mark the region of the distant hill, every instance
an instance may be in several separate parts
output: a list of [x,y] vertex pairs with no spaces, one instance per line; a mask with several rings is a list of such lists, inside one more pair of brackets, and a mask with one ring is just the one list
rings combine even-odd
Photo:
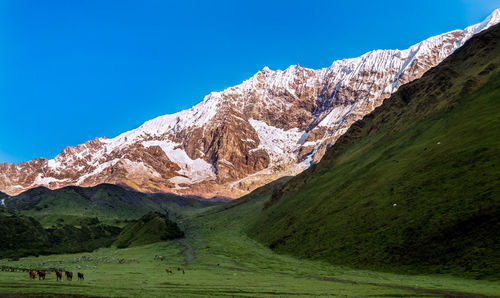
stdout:
[[167,194],[146,194],[130,190],[111,184],[102,184],[97,186],[88,188],[71,186],[53,190],[43,187],[39,187],[28,190],[18,195],[5,199],[5,206],[12,212],[16,211],[28,216],[32,216],[42,222],[45,226],[49,226],[61,219],[66,223],[77,224],[81,219],[98,217],[101,221],[111,224],[123,224],[125,220],[137,219],[151,211],[166,212],[173,216],[182,216],[209,207],[220,204],[220,202],[204,201]]
[[2,238],[0,242],[0,258],[8,257],[15,258],[31,255],[62,253],[70,253],[86,251],[91,251],[97,248],[111,245],[114,240],[121,230],[120,228],[107,225],[101,223],[96,219],[81,222],[79,227],[59,223],[48,229],[44,229],[36,219],[18,214],[12,214],[7,212],[3,207],[0,211],[0,234]]
[[2,236],[2,241],[0,241],[0,256],[11,256],[13,252],[21,249],[38,250],[49,246],[49,237],[47,231],[43,229],[39,222],[34,219],[29,217],[12,215],[4,211],[0,212],[0,233]]
[[164,214],[156,212],[150,212],[142,217],[136,222],[128,224],[119,235],[113,244],[120,248],[125,248],[125,247],[141,245],[183,237],[184,233],[180,229],[176,223],[172,221]]
[[121,247],[131,246],[182,237],[183,233],[173,221],[167,217],[179,218],[223,203],[164,194],[146,194],[133,191],[112,184],[103,184],[93,187],[85,188],[72,186],[54,190],[42,187],[34,188],[13,197],[3,196],[5,205],[0,207],[0,235],[4,235],[0,244],[0,257],[19,257],[29,255],[91,251],[97,248],[108,246],[115,242]]
[[398,91],[373,112],[354,124],[326,153],[322,161],[291,180],[273,193],[272,197],[249,231],[251,235],[279,252],[351,266],[412,272],[448,272],[478,278],[500,278],[500,44],[500,26],[497,25],[471,39],[439,65],[425,73],[422,78],[400,87]]

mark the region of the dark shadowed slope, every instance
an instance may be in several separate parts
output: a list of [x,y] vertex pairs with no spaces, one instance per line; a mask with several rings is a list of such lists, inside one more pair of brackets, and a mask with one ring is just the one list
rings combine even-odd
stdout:
[[251,229],[250,234],[279,252],[354,266],[393,270],[407,270],[415,272],[449,272],[477,278],[499,278],[500,268],[500,27],[496,26],[473,38],[442,63],[429,71],[420,79],[403,86],[379,108],[353,125],[326,154],[320,163],[292,179],[274,194]]
[[128,224],[119,235],[113,244],[119,248],[123,248],[131,246],[135,246],[158,242],[183,237],[184,233],[180,229],[176,223],[170,220],[166,215],[156,212],[150,212],[139,219],[138,221]]
[[111,244],[122,229],[104,224],[95,219],[80,222],[78,227],[59,223],[49,228],[44,229],[36,219],[18,214],[10,214],[0,207],[0,233],[1,237],[0,246],[0,259],[6,257],[13,258],[17,258],[30,255],[68,253],[87,251],[91,251],[97,248],[111,245]]
[[119,186],[108,184],[103,184],[89,188],[70,186],[55,190],[51,190],[43,187],[34,188],[5,200],[5,204],[9,210],[32,216],[39,220],[45,225],[50,225],[62,219],[66,223],[78,223],[82,218],[97,217],[101,220],[113,224],[119,223],[124,220],[137,219],[150,211],[167,212],[172,216],[189,214],[220,203],[209,201],[204,201],[167,194],[146,194],[126,189]]

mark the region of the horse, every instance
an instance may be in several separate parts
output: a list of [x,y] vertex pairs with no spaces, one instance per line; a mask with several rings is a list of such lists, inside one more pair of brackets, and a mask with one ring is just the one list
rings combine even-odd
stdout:
[[173,274],[172,270],[168,269],[166,269],[166,272],[169,274]]
[[156,255],[154,259],[157,260],[164,261],[165,259],[165,257],[164,256]]
[[73,272],[66,271],[65,273],[66,275],[67,280],[71,280],[70,281],[72,280]]
[[84,274],[79,272],[77,273],[78,277],[78,280],[84,280]]
[[62,281],[62,272],[57,270],[55,271],[56,275],[56,281]]
[[41,279],[45,280],[46,274],[46,272],[41,270],[40,270],[36,273],[38,273],[39,279],[40,281]]
[[37,272],[34,270],[29,270],[29,275],[30,279],[34,280],[36,278]]

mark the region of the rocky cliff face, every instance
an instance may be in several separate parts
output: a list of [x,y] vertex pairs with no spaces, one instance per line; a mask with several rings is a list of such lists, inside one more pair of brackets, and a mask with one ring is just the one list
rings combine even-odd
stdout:
[[296,174],[321,159],[324,153],[351,124],[373,110],[402,85],[418,78],[429,69],[437,65],[472,36],[500,21],[500,10],[497,10],[482,23],[429,38],[405,50],[376,50],[357,58],[336,61],[329,67],[316,70],[295,65],[283,70],[273,71],[266,67],[239,85],[207,95],[202,102],[187,110],[153,119],[139,127],[111,139],[97,138],[75,147],[68,147],[52,160],[42,158],[16,164],[0,164],[0,190],[12,195],[40,185],[57,188],[69,185],[91,186],[103,183],[123,184],[145,192],[169,192],[206,197],[238,197],[281,176]]

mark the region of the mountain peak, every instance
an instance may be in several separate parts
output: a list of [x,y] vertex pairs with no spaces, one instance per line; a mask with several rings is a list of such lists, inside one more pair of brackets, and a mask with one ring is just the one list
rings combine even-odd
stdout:
[[500,21],[500,9],[497,9],[482,23],[429,38],[404,50],[375,50],[356,58],[335,61],[328,67],[316,70],[294,65],[282,70],[272,70],[266,66],[252,77],[233,87],[206,95],[202,101],[189,109],[172,114],[160,116],[146,122],[139,127],[109,139],[99,138],[74,147],[68,147],[52,160],[36,159],[16,165],[0,164],[0,190],[12,194],[41,185],[56,188],[70,185],[91,186],[103,183],[123,184],[146,192],[166,192],[202,196],[238,197],[262,185],[285,175],[294,175],[320,160],[325,152],[353,123],[372,111],[402,85],[419,78],[428,70],[441,62],[476,33]]
[[485,21],[489,22],[487,23],[495,24],[499,22],[500,22],[500,8],[497,8],[487,17]]

